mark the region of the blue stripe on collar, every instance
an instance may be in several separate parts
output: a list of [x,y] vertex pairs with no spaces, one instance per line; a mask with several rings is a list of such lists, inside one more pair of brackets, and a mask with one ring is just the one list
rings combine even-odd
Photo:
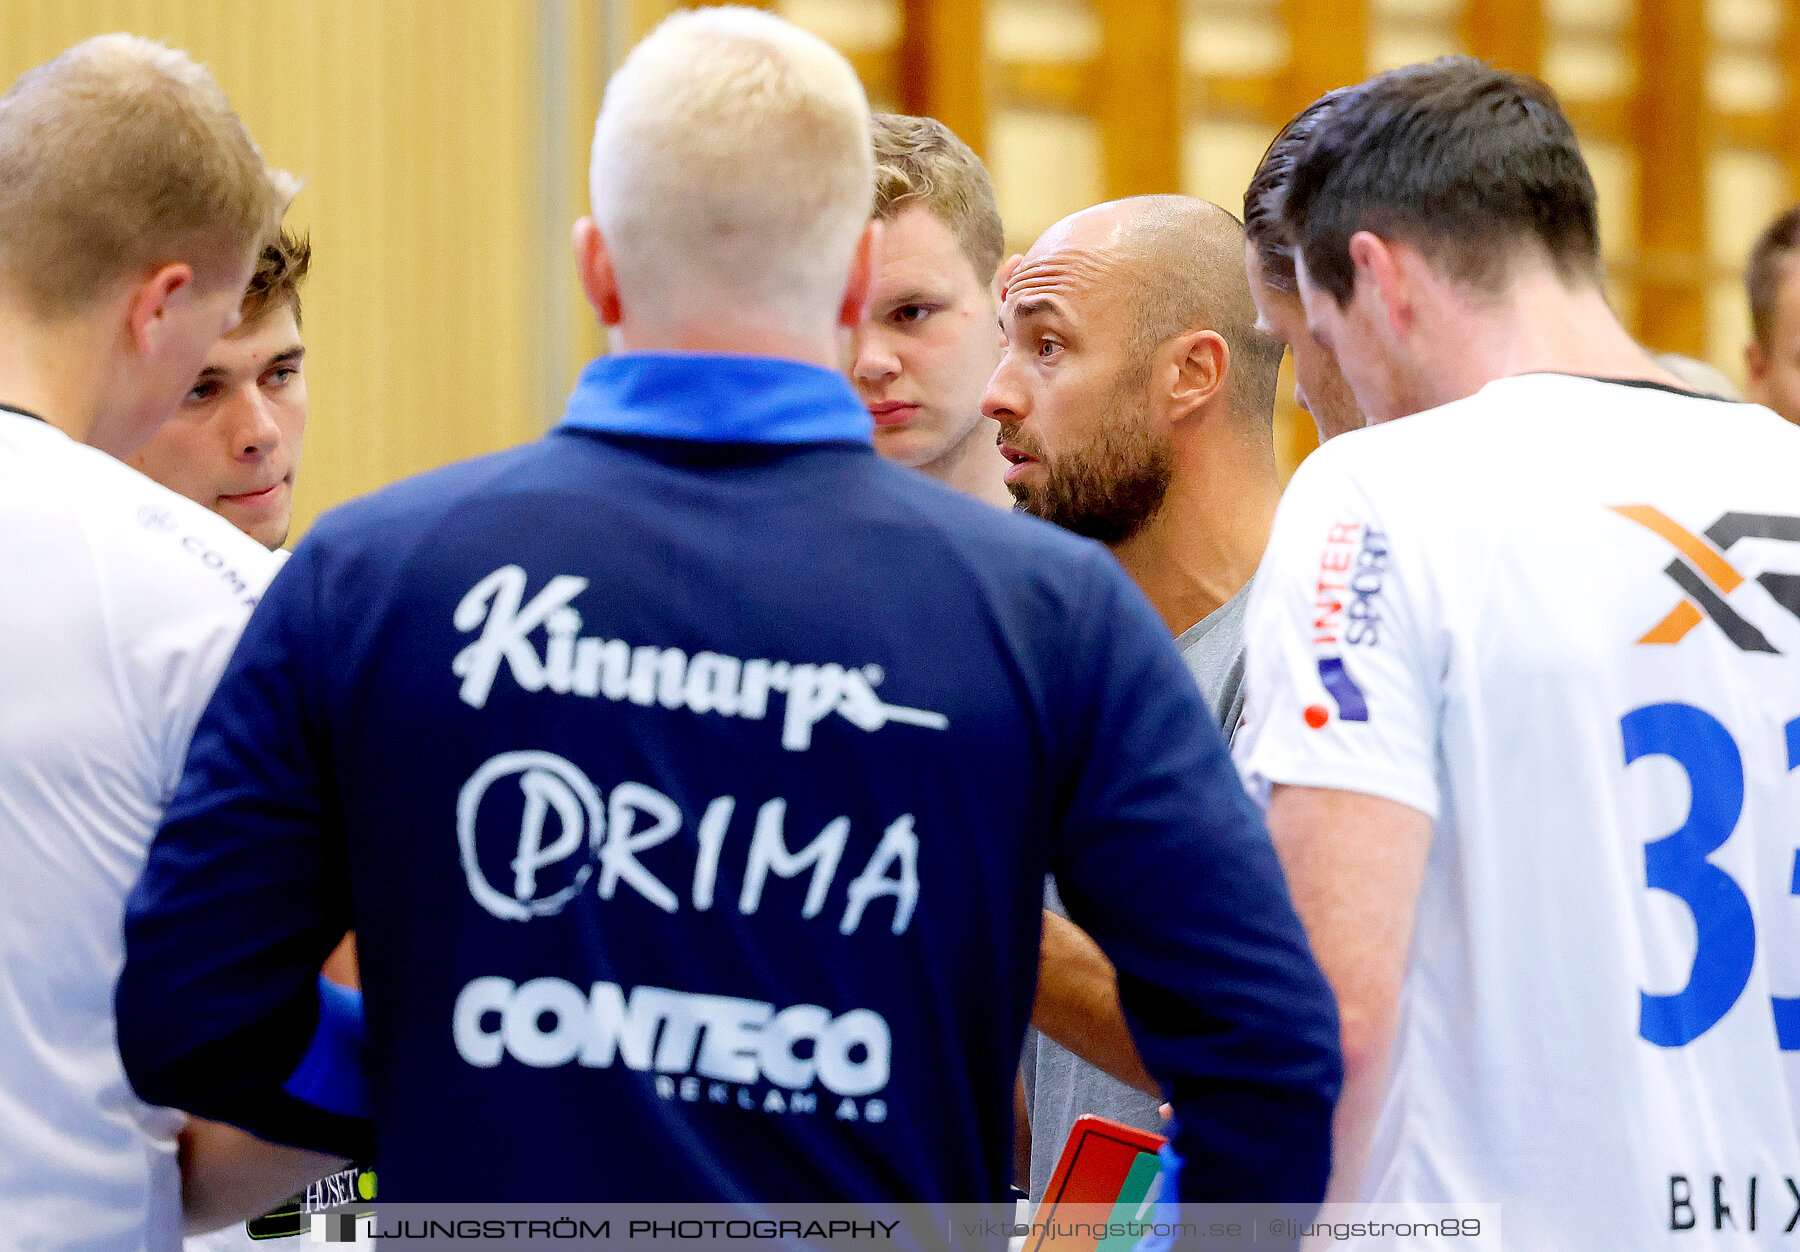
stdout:
[[570,398],[561,426],[577,429],[698,441],[788,443],[872,440],[872,419],[842,375],[817,365],[786,358],[683,352],[629,352],[601,357],[587,364]]

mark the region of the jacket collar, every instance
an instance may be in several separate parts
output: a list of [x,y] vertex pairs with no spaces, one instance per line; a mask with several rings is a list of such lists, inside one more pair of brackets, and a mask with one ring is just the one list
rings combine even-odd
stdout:
[[843,376],[818,365],[782,358],[686,352],[632,352],[604,356],[588,363],[571,395],[561,426],[607,433],[714,442],[744,442],[784,444],[872,440],[872,420]]

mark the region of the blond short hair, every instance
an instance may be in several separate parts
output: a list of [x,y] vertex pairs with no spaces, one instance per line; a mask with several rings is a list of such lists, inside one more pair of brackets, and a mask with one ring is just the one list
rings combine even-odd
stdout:
[[1004,252],[1003,227],[988,174],[978,156],[945,125],[933,118],[895,114],[875,114],[870,121],[876,165],[874,217],[887,222],[914,205],[925,207],[947,227],[984,285],[992,279]]
[[110,34],[91,38],[21,76],[0,100],[0,283],[43,316],[57,316],[83,308],[129,277],[165,263],[187,262],[204,288],[223,281],[274,233],[295,184],[287,175],[269,169],[212,75],[181,52],[130,34]]
[[796,333],[811,333],[828,320],[841,300],[874,192],[866,97],[853,69],[829,44],[770,14],[737,6],[676,12],[637,45],[607,86],[594,137],[590,177],[593,214],[608,248],[622,301],[646,322],[667,325],[729,312],[771,320]]

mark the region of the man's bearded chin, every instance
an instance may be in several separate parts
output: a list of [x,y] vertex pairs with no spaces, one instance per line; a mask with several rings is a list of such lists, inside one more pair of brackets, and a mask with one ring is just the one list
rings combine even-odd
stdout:
[[1117,420],[1121,415],[1109,414],[1099,437],[1088,446],[1051,459],[1039,456],[1046,469],[1046,481],[1040,490],[1017,483],[1007,484],[1024,511],[1075,533],[1114,546],[1129,540],[1161,508],[1172,480],[1173,461],[1167,446],[1142,424]]

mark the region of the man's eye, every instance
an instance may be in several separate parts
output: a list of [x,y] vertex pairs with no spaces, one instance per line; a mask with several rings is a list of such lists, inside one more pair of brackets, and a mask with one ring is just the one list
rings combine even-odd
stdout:
[[216,394],[217,388],[214,383],[200,383],[190,390],[186,398],[187,403],[202,403],[210,399]]
[[1040,359],[1047,359],[1060,349],[1062,345],[1051,339],[1044,339],[1039,341],[1036,351],[1037,355]]
[[927,306],[911,304],[896,309],[892,315],[894,322],[904,325],[916,324],[924,320],[933,311]]
[[272,371],[264,377],[266,383],[279,386],[285,384],[298,375],[298,370],[291,366],[282,366]]

